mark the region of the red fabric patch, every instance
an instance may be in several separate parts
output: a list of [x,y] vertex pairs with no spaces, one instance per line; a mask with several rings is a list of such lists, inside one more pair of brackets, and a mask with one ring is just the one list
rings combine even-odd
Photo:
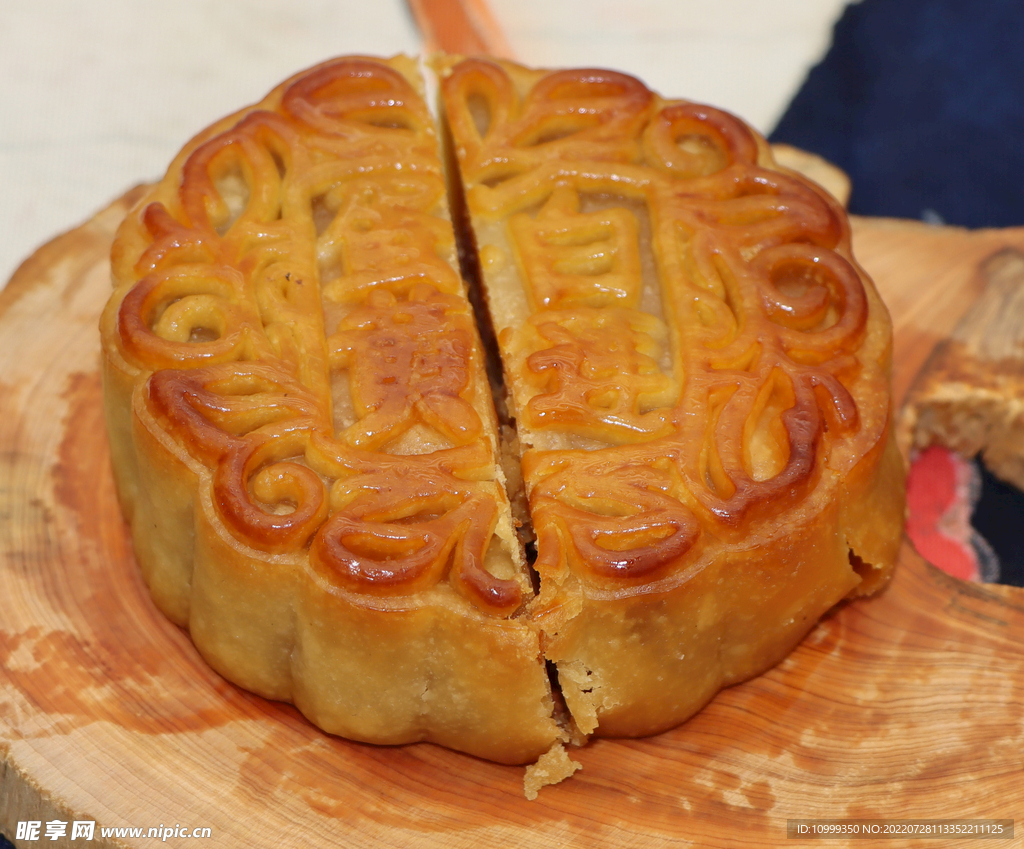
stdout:
[[908,520],[907,534],[919,554],[937,567],[958,578],[975,581],[982,579],[979,558],[971,540],[976,533],[969,522],[978,494],[977,471],[969,461],[943,447],[931,446],[915,457],[911,465],[907,483]]

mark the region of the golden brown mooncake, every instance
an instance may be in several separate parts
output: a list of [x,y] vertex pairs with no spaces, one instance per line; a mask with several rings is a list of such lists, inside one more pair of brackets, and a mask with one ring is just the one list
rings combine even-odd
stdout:
[[[413,60],[347,57],[316,66],[194,138],[121,226],[111,257],[115,290],[102,319],[105,400],[115,476],[142,572],[155,601],[223,676],[267,698],[288,700],[329,733],[374,743],[434,742],[507,764],[542,759],[533,786],[572,772],[559,744],[590,734],[644,735],[681,723],[723,686],[759,673],[783,657],[832,604],[881,587],[893,565],[902,522],[902,465],[889,437],[889,324],[885,307],[850,255],[848,225],[840,208],[818,188],[774,166],[764,141],[736,119],[711,108],[660,99],[632,77],[608,71],[541,72],[479,60],[441,62],[442,91],[456,168],[449,175],[452,203],[473,228],[462,245],[469,268],[475,239],[490,316],[473,314],[460,274],[436,132]],[[493,323],[519,440],[500,437],[479,334]],[[530,527],[512,515],[524,479]],[[524,559],[521,538],[536,539],[535,572]],[[550,686],[549,660],[568,710]],[[516,443],[523,454],[501,468]]]
[[886,582],[896,558],[903,518],[903,466],[890,434],[891,322],[874,286],[852,259],[848,221],[839,205],[817,186],[775,165],[766,141],[736,118],[708,106],[662,99],[631,76],[604,70],[533,71],[507,62],[450,59],[439,63],[445,114],[509,391],[536,544],[540,594],[528,607],[573,718],[584,733],[632,736],[658,732],[689,718],[723,686],[757,675],[784,657],[830,607],[843,598],[873,592]]

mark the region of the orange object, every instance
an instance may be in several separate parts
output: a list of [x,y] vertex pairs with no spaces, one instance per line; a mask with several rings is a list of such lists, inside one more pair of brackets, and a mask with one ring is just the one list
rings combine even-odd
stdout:
[[427,49],[431,51],[439,50],[449,53],[473,56],[478,55],[490,55],[502,58],[513,59],[513,53],[501,29],[484,0],[409,0],[409,6],[424,38]]

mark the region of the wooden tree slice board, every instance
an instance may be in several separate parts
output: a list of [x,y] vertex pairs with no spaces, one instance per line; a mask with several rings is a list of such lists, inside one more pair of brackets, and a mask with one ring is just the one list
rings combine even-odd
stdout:
[[[88,223],[42,248],[22,266],[0,299],[0,599],[0,829],[13,838],[17,820],[96,820],[96,841],[74,845],[151,845],[152,839],[101,840],[98,827],[173,825],[212,828],[211,846],[476,847],[480,846],[583,847],[783,846],[788,818],[863,817],[1024,817],[1024,589],[964,584],[927,565],[906,546],[892,586],[880,597],[837,608],[780,667],[721,694],[697,717],[674,731],[646,740],[598,740],[574,755],[585,769],[530,803],[522,797],[522,769],[494,765],[427,744],[393,748],[356,744],[322,734],[288,706],[261,700],[223,681],[203,664],[186,635],[157,613],[137,572],[113,490],[102,418],[96,321],[109,290],[107,254],[114,229],[133,198],[129,194]],[[936,340],[951,329],[978,289],[978,263],[1007,244],[1024,245],[1022,230],[969,232],[896,221],[855,220],[855,252],[882,289],[895,317],[896,390],[901,395]]]

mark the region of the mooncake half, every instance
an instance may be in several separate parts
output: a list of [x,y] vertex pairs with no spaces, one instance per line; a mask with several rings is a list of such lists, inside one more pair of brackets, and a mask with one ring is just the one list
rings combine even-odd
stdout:
[[141,569],[157,606],[190,634],[203,657],[226,678],[268,698],[291,701],[320,728],[351,739],[389,744],[428,740],[501,762],[524,763],[549,750],[561,737],[537,630],[521,616],[534,592],[514,530],[497,455],[496,421],[480,343],[458,267],[437,138],[414,60],[352,57],[327,62],[284,83],[260,103],[230,116],[193,139],[119,229],[113,253],[114,292],[102,320],[106,412],[117,484]]
[[828,609],[844,598],[873,592],[885,583],[896,560],[903,519],[903,465],[890,434],[891,329],[888,314],[871,282],[852,258],[846,214],[825,191],[775,164],[766,141],[739,120],[710,106],[662,99],[630,75],[604,70],[536,71],[507,62],[450,59],[439,62],[445,112],[467,220],[472,232],[516,426],[536,548],[540,593],[528,608],[574,720],[584,734],[637,736],[662,731],[690,717],[722,687],[758,674],[782,659]]

